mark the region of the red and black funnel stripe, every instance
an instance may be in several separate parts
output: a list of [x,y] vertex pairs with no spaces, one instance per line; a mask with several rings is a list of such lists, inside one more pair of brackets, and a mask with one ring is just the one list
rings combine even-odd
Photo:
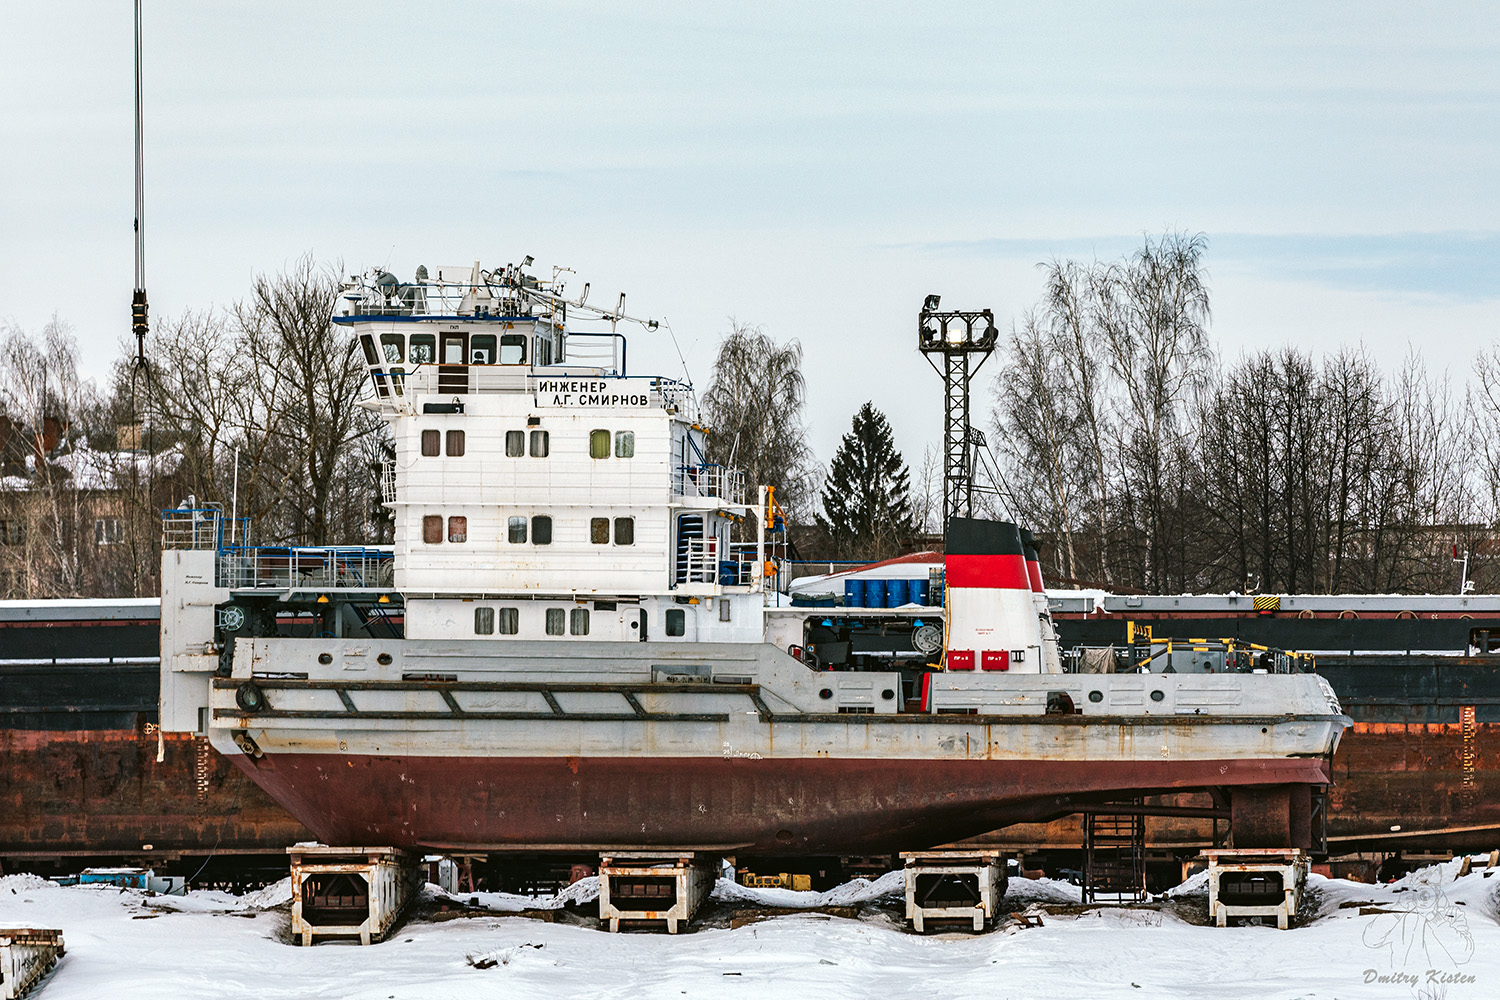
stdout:
[[946,585],[951,588],[986,588],[1031,590],[1031,585],[1020,531],[1014,523],[970,518],[954,518],[949,521],[945,549]]

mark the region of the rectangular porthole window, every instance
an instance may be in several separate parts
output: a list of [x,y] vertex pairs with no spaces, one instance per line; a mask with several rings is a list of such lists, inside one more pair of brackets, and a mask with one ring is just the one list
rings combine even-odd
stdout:
[[610,451],[610,432],[605,429],[595,429],[590,432],[589,439],[589,454],[591,459],[608,459]]
[[519,612],[517,607],[501,607],[499,611],[499,633],[505,635],[516,635],[519,630]]
[[538,515],[531,518],[532,542],[537,545],[547,545],[552,543],[552,517],[545,515]]
[[547,635],[557,636],[564,635],[566,630],[566,610],[561,608],[550,608],[546,610],[545,629]]
[[634,517],[620,517],[614,519],[615,545],[634,545]]
[[446,455],[453,457],[462,457],[465,452],[465,432],[461,430],[449,430],[446,434]]
[[727,598],[721,598],[718,602],[718,617],[721,622],[729,622],[731,619],[731,601]]
[[505,438],[505,452],[507,457],[523,457],[525,453],[525,432],[518,430],[506,431]]
[[632,458],[634,454],[635,436],[633,431],[618,431],[615,436],[615,454],[617,458]]
[[485,607],[476,607],[474,614],[474,630],[476,635],[488,635],[493,634],[494,630],[495,613],[493,608]]
[[508,518],[508,539],[510,543],[518,544],[527,542],[527,519],[523,516],[513,516]]
[[543,430],[531,430],[530,435],[530,456],[535,457],[547,457],[550,449],[549,431]]
[[427,515],[422,518],[422,528],[423,542],[427,544],[438,544],[442,542],[443,532],[443,517],[435,515]]
[[685,611],[681,609],[670,609],[665,612],[665,632],[670,637],[682,637],[685,633]]
[[440,432],[435,429],[422,430],[421,437],[421,454],[425,457],[434,457],[440,455]]
[[453,516],[448,518],[448,541],[454,543],[462,543],[467,541],[467,516]]
[[590,518],[590,539],[593,544],[609,544],[609,518]]
[[585,636],[589,634],[589,610],[584,608],[575,608],[570,611],[570,633],[575,636]]

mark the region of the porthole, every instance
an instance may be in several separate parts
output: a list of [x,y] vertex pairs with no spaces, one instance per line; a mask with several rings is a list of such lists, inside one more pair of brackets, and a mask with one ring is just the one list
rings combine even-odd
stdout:
[[377,657],[377,663],[383,666],[390,665],[393,659],[391,654],[382,652]]
[[895,696],[893,689],[884,689],[881,696],[885,700],[893,700]]
[[1089,691],[1088,700],[1093,703],[1098,703],[1103,701],[1103,693],[1097,690]]
[[267,707],[264,695],[260,688],[252,682],[245,682],[236,690],[236,702],[240,709],[246,712],[259,712]]
[[1161,702],[1164,698],[1164,692],[1160,690],[1153,690],[1150,695],[1151,700],[1155,702]]
[[331,664],[333,659],[330,653],[325,652],[318,655],[318,662],[323,665]]
[[832,690],[828,688],[824,688],[819,691],[819,699],[827,700],[832,698],[833,694]]

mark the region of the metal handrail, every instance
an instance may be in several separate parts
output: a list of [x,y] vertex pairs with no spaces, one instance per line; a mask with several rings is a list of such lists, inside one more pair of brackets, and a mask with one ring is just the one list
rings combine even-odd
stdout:
[[743,504],[745,497],[745,475],[741,470],[730,469],[716,463],[705,463],[697,465],[683,465],[676,468],[673,474],[673,495],[688,497],[717,499],[736,504]]
[[315,589],[384,590],[394,586],[394,551],[385,547],[335,546],[319,547],[285,546],[234,546],[221,549],[216,566],[216,585],[236,590],[257,589],[288,590]]

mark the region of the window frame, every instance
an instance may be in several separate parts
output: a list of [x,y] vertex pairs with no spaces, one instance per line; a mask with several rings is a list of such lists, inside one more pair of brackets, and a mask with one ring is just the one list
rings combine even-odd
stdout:
[[444,518],[440,515],[422,515],[422,539],[424,544],[433,545],[441,544],[444,537]]
[[592,517],[589,523],[589,535],[590,543],[596,545],[610,545],[610,519],[606,517]]
[[[612,533],[612,544],[633,546],[635,542],[635,516],[622,516],[613,518]],[[622,526],[625,530],[624,534],[628,534],[628,540],[621,540]]]
[[568,620],[567,609],[558,607],[559,608],[547,608],[545,612],[545,634],[549,636],[565,636],[567,632]]
[[495,609],[487,606],[476,606],[474,610],[474,635],[493,635],[495,628]]
[[523,515],[512,515],[507,518],[507,539],[509,544],[526,544],[528,540],[528,519]]
[[531,541],[533,545],[552,545],[553,533],[553,519],[550,515],[541,514],[531,516]]
[[588,444],[589,457],[593,460],[607,460],[611,453],[611,435],[609,429],[591,429],[589,433]]
[[441,457],[442,436],[440,431],[435,428],[422,429],[420,435],[420,457]]
[[[534,458],[548,458],[550,453],[550,431],[543,429],[532,429],[529,436],[529,455]],[[537,446],[540,441],[540,448]]]
[[452,544],[464,544],[468,542],[467,521],[467,515],[450,515],[447,520],[447,541]]
[[625,459],[633,459],[635,452],[635,432],[631,430],[621,430],[615,432],[614,454],[616,458]]
[[512,606],[497,608],[496,625],[498,634],[505,635],[519,635],[519,608]]
[[[666,636],[676,638],[685,636],[686,612],[683,608],[667,608],[664,615],[664,629]],[[674,629],[674,615],[675,617],[675,632]]]
[[465,431],[461,429],[448,429],[444,437],[445,454],[449,457],[463,457],[465,453],[466,441]]
[[[588,636],[590,632],[590,612],[588,608],[576,607],[569,610],[569,634],[573,636]],[[581,631],[579,627],[581,622]]]
[[[526,457],[527,451],[527,436],[524,430],[506,430],[505,435],[505,455],[509,458],[517,458]],[[513,451],[512,442],[516,445]]]

